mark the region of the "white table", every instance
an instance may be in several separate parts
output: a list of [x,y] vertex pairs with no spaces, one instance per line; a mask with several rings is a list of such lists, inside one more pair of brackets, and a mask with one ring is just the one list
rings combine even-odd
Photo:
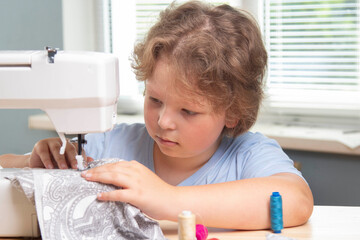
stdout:
[[[348,207],[326,206],[315,206],[313,213],[309,221],[304,225],[296,227],[283,229],[281,235],[299,240],[360,240],[360,207]],[[210,229],[208,239],[213,238],[217,238],[220,240],[265,240],[267,234],[272,233],[272,230],[250,231],[238,231],[215,229]],[[178,240],[177,231],[177,224],[169,221],[161,221],[160,224],[166,237],[170,240]]]

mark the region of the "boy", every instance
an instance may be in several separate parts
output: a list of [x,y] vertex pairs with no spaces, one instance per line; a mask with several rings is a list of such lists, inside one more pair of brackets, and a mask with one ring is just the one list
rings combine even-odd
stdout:
[[[250,16],[227,5],[215,7],[200,2],[192,1],[177,7],[173,4],[161,14],[158,23],[152,27],[144,41],[135,47],[133,67],[138,79],[145,82],[145,93],[144,114],[145,124],[119,125],[107,133],[87,135],[86,154],[94,159],[117,158],[127,160],[109,164],[82,172],[82,176],[89,181],[95,181],[114,185],[122,188],[112,192],[99,193],[98,199],[104,201],[120,201],[127,202],[137,207],[150,217],[157,219],[177,220],[178,214],[184,210],[190,210],[197,215],[198,221],[206,226],[239,229],[264,229],[270,227],[269,201],[271,193],[275,191],[280,192],[283,198],[283,210],[284,226],[293,226],[305,223],[312,213],[313,199],[310,188],[277,143],[258,133],[247,132],[255,122],[262,97],[263,77],[267,61],[267,55],[256,23]],[[70,166],[76,169],[76,147],[69,143],[64,156],[59,155],[60,141],[56,139],[47,139],[37,142],[30,156],[4,156],[31,167],[64,168]]]

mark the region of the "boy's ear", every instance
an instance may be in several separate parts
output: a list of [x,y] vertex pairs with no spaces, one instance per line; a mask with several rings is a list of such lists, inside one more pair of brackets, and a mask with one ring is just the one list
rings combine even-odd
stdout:
[[238,120],[236,119],[230,119],[232,120],[228,119],[227,119],[225,123],[225,126],[228,128],[233,128],[238,124]]

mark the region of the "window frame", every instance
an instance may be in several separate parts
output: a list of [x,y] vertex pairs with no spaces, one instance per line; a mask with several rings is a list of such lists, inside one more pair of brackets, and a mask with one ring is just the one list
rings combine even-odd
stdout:
[[[275,104],[271,100],[272,95],[270,95],[268,74],[269,69],[267,68],[265,94],[265,98],[262,105],[259,116],[260,121],[265,122],[276,122],[282,124],[316,126],[320,127],[325,126],[335,128],[341,128],[348,129],[359,128],[360,120],[360,88],[355,93],[351,93],[353,101],[357,103],[357,104],[351,106],[344,104],[336,104],[335,100],[333,106],[322,107],[311,105],[311,100],[307,107],[304,105],[296,107],[285,104]],[[266,42],[266,30],[270,28],[265,26],[265,2],[269,2],[266,0],[255,1],[256,7],[252,6],[252,9],[256,9],[256,13],[254,15],[257,19],[264,38],[267,51],[269,52],[268,42]],[[338,99],[342,96],[338,92],[332,99]],[[316,91],[303,91],[305,94],[316,93]],[[357,52],[359,57],[360,45]],[[358,88],[360,87],[360,81],[358,84]],[[360,70],[358,67],[358,74]],[[358,60],[358,66],[360,61]]]

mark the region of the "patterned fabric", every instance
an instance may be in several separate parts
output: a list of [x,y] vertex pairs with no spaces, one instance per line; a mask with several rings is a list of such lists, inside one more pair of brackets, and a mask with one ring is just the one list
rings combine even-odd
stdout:
[[[101,192],[116,190],[115,186],[86,181],[85,179],[80,176],[80,172],[75,170],[45,169],[23,169],[8,177],[14,186],[22,189],[30,201],[35,202],[42,238],[43,240],[70,239],[145,239],[165,239],[161,230],[157,222],[147,217],[137,208],[129,204],[121,202],[101,202],[96,199],[96,195]],[[89,165],[92,167],[111,162],[118,161],[118,159],[107,159],[93,162]]]

